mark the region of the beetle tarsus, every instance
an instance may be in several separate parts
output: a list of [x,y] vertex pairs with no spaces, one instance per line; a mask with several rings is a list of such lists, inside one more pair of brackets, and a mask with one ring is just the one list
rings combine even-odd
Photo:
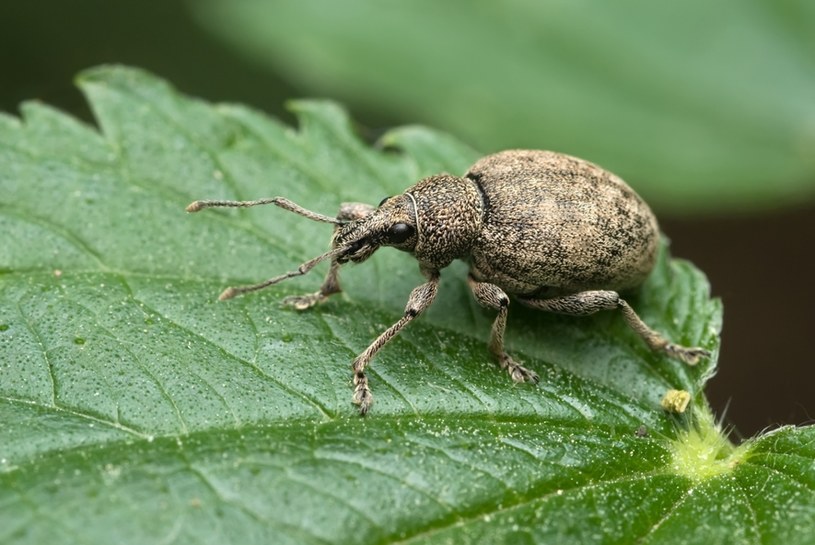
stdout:
[[285,297],[282,301],[283,305],[295,308],[297,310],[306,310],[327,299],[327,295],[323,294],[321,290],[310,294],[296,295]]
[[499,363],[502,369],[506,369],[508,373],[514,382],[519,383],[529,382],[535,384],[539,383],[540,377],[536,372],[522,366],[513,360],[512,357],[507,354],[503,354],[499,359]]
[[665,346],[664,351],[667,355],[680,360],[691,366],[697,365],[701,359],[710,357],[711,353],[707,350],[697,347],[686,347],[669,343]]
[[354,404],[358,405],[360,416],[366,415],[373,402],[373,397],[368,383],[367,376],[361,371],[359,371],[354,374],[354,384],[355,386],[352,401]]

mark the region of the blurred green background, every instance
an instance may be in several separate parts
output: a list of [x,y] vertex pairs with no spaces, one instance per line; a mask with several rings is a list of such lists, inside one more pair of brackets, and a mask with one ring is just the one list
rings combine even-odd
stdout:
[[714,294],[725,301],[725,323],[719,373],[708,390],[718,414],[746,436],[773,424],[809,422],[815,413],[815,361],[809,336],[815,333],[815,213],[815,3],[805,0],[693,0],[671,4],[636,0],[610,3],[600,0],[414,1],[362,0],[189,0],[42,0],[35,2],[3,2],[0,9],[0,110],[15,113],[21,100],[41,99],[90,122],[93,118],[71,80],[79,70],[101,63],[125,63],[153,71],[189,94],[210,100],[246,103],[293,123],[283,104],[293,97],[330,97],[347,105],[362,137],[373,142],[385,128],[414,122],[446,130],[485,153],[511,147],[554,149],[584,157],[620,174],[655,207],[676,256],[691,259],[710,276]]

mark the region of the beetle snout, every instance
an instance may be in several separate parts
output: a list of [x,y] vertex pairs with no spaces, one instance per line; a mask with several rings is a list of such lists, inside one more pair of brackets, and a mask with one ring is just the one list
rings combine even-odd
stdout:
[[356,263],[362,262],[369,258],[378,247],[378,245],[372,244],[367,238],[362,238],[343,244],[339,244],[336,246],[344,247],[344,251],[337,257],[337,261],[342,264],[350,261]]

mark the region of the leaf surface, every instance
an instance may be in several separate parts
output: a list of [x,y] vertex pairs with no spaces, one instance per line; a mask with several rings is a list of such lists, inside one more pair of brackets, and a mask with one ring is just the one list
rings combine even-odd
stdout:
[[[276,208],[183,213],[184,205],[197,198],[252,198],[281,195],[329,215],[343,201],[377,202],[432,172],[463,172],[478,154],[448,136],[420,127],[399,128],[385,135],[379,149],[357,140],[342,109],[327,102],[293,102],[300,124],[295,130],[239,105],[212,105],[182,96],[163,81],[132,68],[103,67],[84,73],[78,80],[98,119],[99,132],[37,102],[22,106],[22,119],[0,116],[0,227],[5,235],[0,251],[0,542],[9,543],[77,542],[82,543],[393,543],[576,542],[708,543],[711,535],[723,543],[806,543],[815,525],[813,429],[784,428],[734,449],[711,423],[702,387],[715,368],[715,358],[694,368],[651,354],[612,312],[580,319],[559,317],[512,307],[508,336],[509,350],[542,375],[539,386],[515,385],[491,362],[485,345],[493,316],[473,303],[464,282],[466,267],[459,263],[444,271],[439,302],[376,356],[370,374],[376,402],[368,418],[359,418],[350,402],[350,362],[379,332],[399,318],[409,291],[422,280],[410,255],[384,249],[363,265],[344,269],[345,294],[304,313],[280,307],[283,296],[317,289],[320,272],[221,304],[215,298],[224,286],[257,281],[294,267],[327,247],[331,229]],[[632,302],[647,322],[677,341],[717,350],[722,311],[699,271],[664,254],[655,272]],[[660,411],[659,400],[669,387],[693,393],[693,407],[682,417]]]

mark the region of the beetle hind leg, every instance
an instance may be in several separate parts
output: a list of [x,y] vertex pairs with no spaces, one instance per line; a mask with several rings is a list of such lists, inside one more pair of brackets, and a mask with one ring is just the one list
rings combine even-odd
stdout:
[[484,282],[479,282],[469,275],[468,283],[476,300],[480,305],[498,311],[498,315],[493,323],[488,347],[498,360],[500,367],[508,372],[513,381],[520,383],[525,382],[539,383],[539,377],[537,373],[520,365],[504,351],[504,335],[508,311],[509,299],[505,292],[496,285]]
[[610,310],[619,309],[628,324],[644,341],[654,352],[663,352],[690,365],[696,365],[702,357],[710,357],[710,352],[698,347],[686,347],[672,343],[659,333],[655,331],[645,324],[632,308],[617,292],[608,290],[594,290],[548,299],[528,299],[520,298],[519,302],[527,306],[541,310],[570,315],[580,316],[592,314],[602,310]]

